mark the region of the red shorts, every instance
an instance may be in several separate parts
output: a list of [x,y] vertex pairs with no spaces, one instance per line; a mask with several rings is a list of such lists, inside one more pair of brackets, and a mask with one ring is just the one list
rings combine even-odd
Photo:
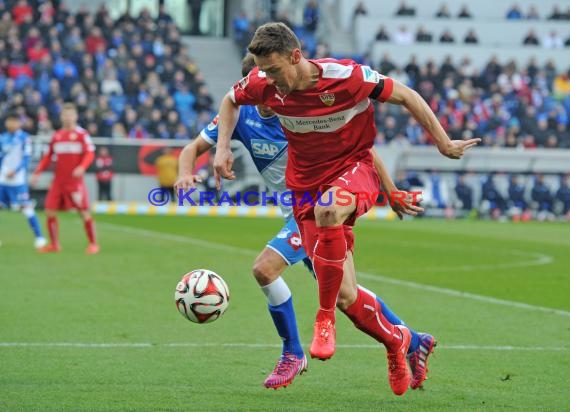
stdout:
[[89,204],[88,193],[85,185],[83,182],[64,185],[54,182],[48,191],[45,201],[45,209],[54,210],[62,210],[77,209],[83,211],[89,209]]
[[[318,204],[318,195],[327,191],[330,187],[337,186],[353,194],[362,193],[370,194],[377,193],[380,189],[381,183],[374,166],[367,163],[359,162],[351,164],[341,171],[337,178],[329,183],[321,185],[317,190],[296,192],[294,194],[293,209],[294,215],[300,230],[303,243],[307,253],[311,258],[317,236],[317,231],[314,212],[315,205]],[[353,251],[354,237],[352,231],[352,226],[354,226],[356,219],[370,210],[374,204],[375,199],[370,196],[365,197],[357,197],[357,204],[355,212],[344,222],[345,236],[347,240],[347,245],[349,250]],[[326,202],[328,199],[322,199]]]

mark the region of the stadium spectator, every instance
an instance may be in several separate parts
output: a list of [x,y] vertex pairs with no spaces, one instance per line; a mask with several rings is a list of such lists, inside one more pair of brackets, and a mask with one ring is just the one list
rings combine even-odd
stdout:
[[425,192],[427,200],[426,204],[439,209],[445,209],[450,207],[450,198],[449,189],[446,182],[442,179],[440,174],[436,171],[432,171],[426,183]]
[[527,34],[523,40],[523,45],[529,45],[538,46],[540,43],[538,38],[534,29],[530,29]]
[[405,0],[401,0],[400,4],[395,14],[397,16],[415,16],[416,14],[416,9],[413,7],[408,5]]
[[560,212],[565,216],[567,220],[570,220],[570,174],[566,174],[560,178],[560,185],[556,193],[555,198],[560,204]]
[[363,16],[368,15],[368,11],[363,1],[359,1],[356,5],[353,11],[353,19],[359,16]]
[[431,43],[433,39],[433,35],[429,32],[427,31],[423,25],[422,25],[420,26],[419,26],[416,32],[416,36],[415,38],[416,42],[421,43]]
[[463,5],[460,10],[457,17],[460,19],[469,19],[473,17],[470,11],[469,10],[467,5]]
[[174,155],[172,147],[166,146],[163,150],[161,155],[155,160],[155,164],[159,187],[163,190],[163,194],[168,194],[170,202],[176,202],[176,199],[174,189],[174,183],[176,182],[178,171],[178,163],[177,156]]
[[542,41],[542,46],[547,49],[551,49],[562,48],[564,47],[564,43],[562,38],[555,29],[546,34]]
[[408,45],[413,44],[414,40],[414,36],[413,35],[408,29],[406,25],[401,25],[398,30],[394,33],[393,40],[394,43],[400,45]]
[[467,33],[464,38],[464,43],[467,44],[478,44],[479,41],[474,29],[470,29]]
[[455,41],[455,39],[453,35],[449,29],[445,29],[441,35],[439,39],[439,42],[442,43],[454,43]]
[[457,177],[457,182],[455,188],[455,193],[457,198],[459,202],[459,206],[462,210],[469,211],[473,209],[473,189],[466,181],[466,174],[459,174]]
[[32,7],[27,0],[18,0],[12,9],[12,15],[15,23],[20,26],[21,25],[33,18],[34,11]]
[[450,18],[452,17],[447,5],[448,4],[442,4],[436,12],[435,17],[438,18]]
[[481,198],[482,204],[482,209],[491,211],[491,216],[495,218],[499,218],[503,214],[506,209],[506,201],[505,197],[501,194],[497,187],[495,183],[495,173],[488,174],[483,183],[482,188]]
[[113,158],[110,154],[109,149],[105,146],[103,146],[98,149],[98,153],[95,159],[95,166],[96,178],[98,186],[98,201],[112,201],[112,190],[113,168]]
[[320,16],[320,12],[318,4],[316,0],[309,0],[306,4],[303,11],[303,23],[304,27],[308,32],[313,33],[317,30],[318,25]]
[[550,213],[553,209],[553,196],[550,187],[545,183],[543,174],[536,174],[535,177],[535,183],[531,191],[531,198],[534,203],[533,208],[537,210],[539,214],[538,219],[542,220],[550,217]]
[[523,19],[523,14],[518,4],[513,4],[507,11],[506,15],[506,19],[511,20],[519,20]]
[[385,26],[383,25],[381,26],[380,26],[375,35],[375,40],[378,41],[390,41],[390,36],[387,31]]
[[526,17],[527,20],[540,20],[540,15],[536,7],[537,6],[531,5],[530,4]]
[[527,209],[527,202],[525,198],[526,188],[518,175],[511,175],[509,179],[509,185],[508,189],[509,201],[510,207],[513,207],[517,209],[521,212]]
[[550,20],[566,20],[567,18],[566,14],[561,10],[559,5],[554,5],[552,11],[550,15],[547,19]]

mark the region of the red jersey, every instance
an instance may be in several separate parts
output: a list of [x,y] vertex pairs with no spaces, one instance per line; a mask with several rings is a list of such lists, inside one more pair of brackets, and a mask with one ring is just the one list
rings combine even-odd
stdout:
[[360,161],[373,166],[373,160],[369,150],[373,145],[376,134],[374,118],[374,108],[370,101],[370,95],[382,102],[389,98],[393,89],[393,80],[383,76],[369,67],[358,64],[351,60],[320,59],[308,60],[319,68],[319,78],[315,87],[301,91],[294,91],[286,95],[281,95],[274,86],[267,83],[265,73],[255,68],[244,78],[235,84],[230,92],[230,96],[236,104],[265,104],[277,113],[289,144],[288,149],[289,153],[286,174],[286,183],[289,188],[297,191],[314,189],[335,179],[348,165]]
[[56,156],[54,176],[54,183],[65,184],[69,183],[82,182],[83,178],[76,178],[72,177],[72,172],[77,166],[81,166],[86,170],[92,162],[94,158],[94,146],[90,137],[87,131],[79,126],[71,130],[61,129],[55,132],[50,142],[48,152],[40,162],[36,169],[35,173],[39,173],[48,167],[54,155]]

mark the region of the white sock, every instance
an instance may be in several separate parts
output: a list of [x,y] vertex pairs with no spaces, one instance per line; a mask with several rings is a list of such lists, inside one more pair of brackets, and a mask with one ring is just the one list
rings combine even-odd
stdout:
[[275,281],[265,286],[262,286],[261,289],[266,296],[268,303],[272,306],[277,306],[287,301],[291,296],[291,291],[282,277],[278,277]]

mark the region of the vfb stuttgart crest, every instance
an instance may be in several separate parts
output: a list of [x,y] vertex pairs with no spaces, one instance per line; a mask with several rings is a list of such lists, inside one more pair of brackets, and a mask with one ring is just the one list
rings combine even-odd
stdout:
[[335,97],[334,93],[326,93],[319,95],[320,98],[323,103],[328,106],[332,106],[333,105],[335,101]]

